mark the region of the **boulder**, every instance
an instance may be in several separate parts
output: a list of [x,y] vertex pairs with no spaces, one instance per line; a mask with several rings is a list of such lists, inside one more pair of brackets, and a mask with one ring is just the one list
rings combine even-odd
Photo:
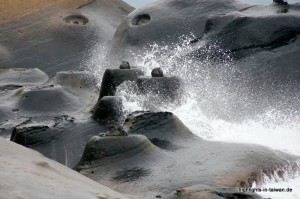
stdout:
[[125,61],[123,61],[119,67],[121,69],[130,69],[131,68],[129,62]]

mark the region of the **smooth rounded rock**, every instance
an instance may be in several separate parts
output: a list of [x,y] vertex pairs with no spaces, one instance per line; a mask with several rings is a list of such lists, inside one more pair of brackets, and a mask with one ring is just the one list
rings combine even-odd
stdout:
[[14,69],[0,69],[0,86],[5,85],[23,85],[21,86],[28,85],[36,85],[45,83],[49,78],[47,74],[37,68],[27,68],[29,69],[21,68],[16,68]]
[[151,143],[145,136],[141,135],[131,135],[129,136],[107,136],[105,137],[95,136],[90,139],[86,146],[81,159],[79,163],[76,168],[79,170],[87,165],[90,166],[95,166],[99,164],[101,165],[106,164],[129,157],[148,150],[153,150],[154,146]]
[[118,124],[122,121],[123,115],[123,107],[122,98],[117,96],[106,96],[100,99],[99,99],[92,112],[93,112],[93,118],[105,123],[114,124]]
[[121,69],[130,69],[131,67],[129,63],[130,62],[124,61],[122,61],[121,65],[118,67]]

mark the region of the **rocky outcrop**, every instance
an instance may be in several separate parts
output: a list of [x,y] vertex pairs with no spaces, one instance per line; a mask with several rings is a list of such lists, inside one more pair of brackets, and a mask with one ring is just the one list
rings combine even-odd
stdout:
[[[299,170],[299,157],[256,145],[210,142],[196,136],[171,112],[153,111],[139,111],[130,113],[125,120],[121,96],[116,96],[118,87],[130,81],[136,92],[134,94],[149,101],[156,111],[160,108],[154,107],[162,102],[171,103],[182,98],[184,89],[181,79],[177,77],[169,77],[156,67],[152,73],[152,77],[147,77],[142,69],[130,66],[129,62],[123,62],[118,69],[107,69],[104,74],[100,91],[95,87],[96,81],[92,74],[82,71],[58,71],[79,68],[79,62],[85,62],[87,52],[93,47],[93,41],[106,42],[110,39],[121,17],[132,10],[120,1],[114,0],[77,1],[65,6],[66,0],[41,3],[31,0],[23,8],[24,17],[20,18],[20,7],[11,7],[6,12],[10,19],[2,18],[3,30],[0,34],[0,64],[7,68],[22,67],[37,65],[50,75],[57,74],[51,79],[43,72],[37,69],[5,69],[0,71],[0,135],[7,137],[11,133],[10,140],[35,150],[52,159],[76,169],[82,174],[98,182],[125,194],[142,198],[245,198],[260,199],[258,195],[242,191],[238,188],[249,188],[254,184],[261,185],[264,176],[270,177],[275,175],[292,174]],[[248,71],[250,76],[258,74],[257,79],[268,80],[267,76],[281,73],[273,86],[287,77],[297,77],[296,56],[298,50],[299,19],[298,6],[281,3],[274,3],[269,6],[251,6],[232,0],[226,1],[184,1],[170,0],[155,2],[149,6],[134,11],[125,19],[114,36],[114,50],[122,53],[128,48],[134,52],[141,50],[150,42],[167,45],[176,45],[178,37],[191,31],[195,37],[190,40],[190,51],[184,52],[184,56],[199,60],[207,59],[218,62],[220,57],[230,55],[234,63],[239,63],[240,69]],[[7,180],[0,182],[0,190],[7,192],[6,198],[15,198],[20,196],[29,198],[126,198],[118,193],[87,179],[40,155],[6,140],[0,139],[0,172],[0,177]],[[292,63],[282,64],[270,62],[270,59],[281,62],[280,57],[290,57]],[[247,66],[257,63],[262,64],[261,70],[253,70]],[[274,73],[260,76],[265,70],[264,66],[271,68]],[[203,50],[208,46],[216,46],[208,51]],[[29,7],[35,7],[35,13],[30,12]],[[117,11],[111,17],[111,10]],[[250,60],[250,55],[258,59]],[[16,1],[8,1],[7,5]]]
[[[192,134],[186,126],[175,116],[171,113],[165,112],[142,112],[133,114],[126,119],[124,129],[128,130],[129,136],[119,136],[93,137],[88,143],[80,163],[76,168],[83,174],[96,181],[123,193],[152,197],[159,196],[163,198],[192,198],[198,196],[205,196],[209,198],[219,197],[220,198],[239,197],[260,198],[259,196],[248,193],[244,193],[237,189],[229,189],[239,187],[251,187],[254,182],[259,186],[263,181],[263,175],[269,176],[275,173],[288,172],[295,172],[300,169],[297,163],[298,157],[290,155],[264,147],[253,145],[224,143],[222,142],[212,142],[206,141]],[[212,187],[223,187],[228,189],[216,189]]]
[[70,167],[74,167],[79,161],[85,145],[92,135],[96,135],[101,131],[105,131],[106,127],[91,119],[90,111],[96,102],[98,95],[98,90],[95,85],[95,78],[89,73],[81,71],[67,71],[57,73],[54,77],[49,80],[47,75],[38,69],[10,69],[8,70],[3,70],[0,84],[3,89],[0,96],[2,108],[0,110],[0,135],[10,139],[15,142],[38,151],[47,157],[57,161]]
[[18,68],[37,67],[52,76],[58,71],[73,70],[77,70],[82,68],[80,63],[84,64],[90,58],[90,54],[94,47],[100,43],[104,46],[111,39],[117,27],[126,15],[134,9],[120,0],[81,0],[75,1],[69,0],[43,1],[32,0],[26,1],[10,0],[0,5],[0,23],[1,27],[0,40],[0,64],[1,68]]
[[[131,61],[132,54],[144,56],[143,52],[155,53],[154,60],[166,64],[168,69],[176,70],[172,74],[179,74],[186,70],[180,69],[182,64],[189,69],[187,74],[183,73],[182,77],[187,77],[188,83],[194,79],[187,76],[196,74],[201,77],[198,84],[194,82],[190,86],[197,85],[194,91],[198,94],[205,103],[200,107],[206,114],[210,114],[214,117],[220,117],[227,120],[238,120],[242,118],[252,117],[271,109],[278,109],[284,113],[290,114],[288,110],[294,110],[300,102],[297,92],[300,88],[299,75],[299,67],[300,63],[298,58],[299,50],[300,19],[299,4],[287,4],[282,1],[275,1],[268,6],[256,5],[249,5],[236,0],[223,1],[215,0],[207,0],[183,1],[171,0],[169,1],[157,1],[135,10],[127,17],[119,27],[113,39],[113,53],[119,55],[119,59],[125,59]],[[174,56],[174,59],[164,62],[170,56]],[[183,48],[182,52],[177,52],[176,48]],[[158,46],[153,52],[153,44]],[[220,99],[214,100],[215,96],[219,95]],[[162,49],[169,48],[167,53]]]

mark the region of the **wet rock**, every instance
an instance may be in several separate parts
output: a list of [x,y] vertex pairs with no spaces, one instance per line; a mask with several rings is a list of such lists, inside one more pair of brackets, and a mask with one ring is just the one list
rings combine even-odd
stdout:
[[[157,102],[155,103],[160,103],[162,102],[169,101],[173,102],[177,100],[180,101],[180,100],[183,96],[184,92],[184,88],[182,80],[179,78],[174,76],[172,77],[161,77],[157,78],[143,77],[139,77],[137,81],[137,85],[141,93],[148,96],[150,98],[154,98],[150,100],[153,100]],[[155,100],[156,97],[158,97],[159,98]]]
[[125,81],[137,81],[138,77],[144,74],[141,70],[137,69],[129,69],[131,70],[123,69],[107,69],[104,74],[102,81],[99,100],[100,99],[105,96],[112,96],[114,95],[116,91],[116,87],[118,86]]
[[[145,136],[139,135],[131,135],[129,136],[109,136],[103,137],[95,136],[90,139],[86,146],[81,159],[79,163],[76,167],[77,170],[83,170],[90,167],[90,166],[105,165],[121,160],[133,155],[136,155],[145,151],[154,150],[155,147],[150,142]],[[96,171],[93,172],[96,173]]]
[[179,120],[177,116],[170,112],[135,112],[128,115],[126,119],[124,124],[124,128],[128,131],[129,134],[138,134],[145,135],[148,139],[152,140],[161,141],[166,141],[170,143],[184,142],[195,138],[195,135]]
[[118,124],[122,121],[123,117],[123,109],[122,98],[117,96],[105,96],[98,101],[93,110],[93,118],[98,120],[107,124]]
[[[260,198],[259,196],[248,193],[242,193],[234,189],[236,187],[247,188],[252,187],[254,181],[259,187],[263,181],[263,174],[267,175],[279,169],[291,174],[300,168],[297,164],[298,157],[255,145],[236,144],[219,142],[212,142],[206,141],[194,135],[171,113],[163,113],[140,112],[131,115],[125,122],[124,129],[128,129],[129,136],[93,137],[88,144],[82,159],[77,168],[83,174],[94,180],[123,193],[142,196],[154,197],[158,195],[173,198],[195,198],[200,197],[216,198],[220,199],[224,198],[237,197]],[[198,184],[202,184],[211,188],[199,188]],[[217,189],[213,187],[228,187],[233,189]],[[171,144],[173,149],[167,148],[165,143]],[[178,187],[184,187],[176,192],[172,191],[178,190]],[[165,194],[172,192],[171,196]],[[141,143],[147,143],[146,146]]]
[[52,118],[42,118],[38,117],[32,118],[28,121],[16,126],[13,130],[11,137],[11,141],[15,142],[22,145],[35,150],[41,153],[47,157],[67,166],[71,168],[75,167],[79,162],[85,146],[91,136],[97,135],[99,131],[104,131],[107,127],[99,125],[99,124],[93,120],[87,120],[77,119],[73,117],[67,115],[63,115]]
[[47,199],[68,198],[86,199],[105,198],[120,198],[125,199],[126,197],[121,194],[114,191],[89,179],[58,163],[43,156],[35,151],[26,148],[9,141],[0,138],[0,149],[1,153],[0,160],[0,168],[1,166],[0,178],[5,180],[0,180],[0,192],[6,194],[1,194],[1,199],[9,199],[21,197],[24,198],[43,198]]
[[129,62],[125,61],[123,61],[119,67],[121,69],[130,69],[131,68]]
[[161,68],[154,68],[151,73],[151,76],[154,77],[164,77],[164,76],[163,72]]
[[[289,115],[291,110],[295,110],[300,102],[297,92],[300,88],[299,69],[300,62],[298,58],[300,41],[300,19],[299,4],[292,4],[286,5],[285,1],[276,1],[267,6],[263,5],[248,5],[240,1],[230,0],[225,3],[217,0],[206,0],[184,1],[170,0],[168,1],[157,1],[135,10],[125,19],[119,27],[113,39],[114,54],[119,54],[121,59],[131,60],[132,53],[142,56],[146,53],[153,52],[151,44],[156,44],[159,53],[155,53],[154,60],[159,62],[169,56],[173,57],[172,50],[181,47],[187,45],[178,55],[179,63],[183,62],[188,65],[187,60],[198,66],[189,68],[189,74],[204,75],[199,80],[200,89],[197,95],[204,97],[201,108],[204,113],[213,117],[217,117],[235,122],[262,114],[270,109],[277,109]],[[132,25],[136,19],[145,14],[151,18],[150,22],[140,25]],[[159,50],[167,46],[171,53]],[[181,64],[173,68],[180,73]],[[217,94],[220,98],[213,100]],[[204,63],[208,63],[209,67],[206,67]]]
[[124,130],[122,126],[112,125],[114,124],[110,125],[108,130],[105,135],[108,136],[128,136],[128,133]]

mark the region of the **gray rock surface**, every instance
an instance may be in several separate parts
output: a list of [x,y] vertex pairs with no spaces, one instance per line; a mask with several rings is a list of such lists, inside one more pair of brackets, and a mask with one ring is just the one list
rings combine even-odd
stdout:
[[42,2],[34,0],[23,2],[15,0],[0,5],[0,13],[1,17],[0,22],[1,26],[0,39],[0,64],[1,68],[18,68],[37,67],[52,76],[58,71],[69,70],[76,70],[80,69],[82,63],[89,59],[90,53],[94,46],[100,43],[104,45],[111,39],[117,27],[126,15],[134,9],[120,0],[81,0],[77,1],[59,0],[52,2],[43,0]]
[[[289,115],[289,110],[295,110],[299,103],[298,91],[300,87],[299,77],[300,73],[298,53],[300,55],[300,42],[299,38],[300,30],[300,3],[295,4],[273,3],[267,6],[257,5],[249,5],[236,0],[200,0],[188,1],[166,0],[164,1],[157,1],[135,10],[127,17],[119,27],[113,39],[113,53],[119,55],[119,59],[131,60],[132,54],[144,56],[143,52],[151,53],[152,48],[149,44],[158,44],[153,60],[167,64],[168,71],[186,76],[197,74],[198,82],[191,78],[187,80],[196,83],[197,93],[206,103],[200,106],[206,114],[225,119],[230,119],[234,121],[260,114],[268,109],[277,109]],[[196,66],[190,68],[188,73],[183,73],[184,69],[179,60],[191,60]],[[147,23],[136,23],[136,21],[149,15]],[[187,46],[182,52],[172,52],[174,48],[180,47]],[[163,59],[167,59],[174,54],[179,57],[165,63]],[[168,47],[169,54],[164,52],[164,47]],[[219,101],[213,96],[221,96]],[[189,67],[189,61],[185,67]],[[185,42],[183,38],[187,38]]]
[[23,198],[26,199],[36,199],[40,198],[49,199],[67,198],[82,199],[116,198],[126,198],[125,196],[89,179],[66,167],[54,161],[49,159],[34,151],[1,138],[0,139],[0,149],[1,153],[0,158],[0,178],[2,179],[0,182],[0,189],[1,199]]
[[[240,197],[261,198],[256,195],[251,196],[251,193],[241,193],[241,191],[231,189],[217,190],[211,187],[222,187],[226,188],[245,187],[251,187],[254,182],[259,186],[263,180],[263,175],[270,176],[275,172],[282,173],[280,172],[294,173],[300,168],[297,162],[300,158],[257,145],[235,144],[220,142],[212,142],[206,141],[192,134],[186,126],[175,116],[171,113],[165,112],[156,112],[158,113],[149,112],[132,114],[126,121],[123,128],[128,129],[129,136],[100,137],[98,136],[92,138],[87,145],[80,163],[76,168],[84,175],[100,183],[126,194],[152,197],[159,195],[164,198],[166,197],[175,198],[197,198],[196,195],[211,195],[209,198],[217,197],[218,193],[220,198],[226,198],[240,195]],[[210,189],[205,189],[201,185],[210,186]]]

